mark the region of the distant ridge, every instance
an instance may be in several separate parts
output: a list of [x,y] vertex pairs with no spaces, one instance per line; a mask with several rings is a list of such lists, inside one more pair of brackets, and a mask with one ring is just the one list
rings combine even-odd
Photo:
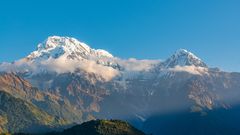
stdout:
[[[71,128],[65,130],[61,132],[55,132],[43,134],[41,135],[145,135],[145,133],[135,128],[128,123],[123,121],[117,120],[91,120],[93,121],[86,122],[80,125],[77,125]],[[14,134],[17,135],[32,135],[30,134]]]

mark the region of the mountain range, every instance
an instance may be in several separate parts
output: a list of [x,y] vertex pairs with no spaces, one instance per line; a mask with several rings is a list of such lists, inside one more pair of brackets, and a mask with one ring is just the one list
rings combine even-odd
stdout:
[[206,134],[240,134],[240,125],[239,109],[240,99],[240,73],[223,71],[218,68],[209,67],[207,64],[194,54],[184,49],[179,49],[171,56],[165,60],[152,60],[122,59],[114,56],[108,52],[101,49],[92,49],[86,44],[81,42],[74,38],[68,37],[51,36],[37,46],[37,49],[24,58],[10,63],[4,62],[0,64],[0,132],[20,132],[35,133],[59,130],[94,119],[121,119],[129,122],[138,128],[148,133],[168,135],[181,134]]

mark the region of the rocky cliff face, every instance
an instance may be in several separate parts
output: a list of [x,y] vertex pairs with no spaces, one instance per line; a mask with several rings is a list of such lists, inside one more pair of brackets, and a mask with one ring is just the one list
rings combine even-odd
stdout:
[[170,113],[182,111],[199,114],[199,116],[203,116],[216,109],[223,109],[227,110],[240,103],[239,99],[240,77],[240,73],[230,73],[222,71],[216,68],[210,68],[202,60],[192,53],[182,49],[175,52],[171,57],[164,61],[150,60],[141,60],[131,59],[125,60],[115,57],[106,51],[97,49],[92,49],[87,45],[73,38],[52,36],[38,46],[37,50],[33,52],[27,57],[12,63],[4,63],[0,64],[0,71],[5,72],[0,74],[0,85],[1,91],[7,92],[17,98],[30,102],[47,113],[63,119],[67,119],[71,123],[81,123],[85,121],[97,118],[115,118],[129,120],[140,127],[146,121],[154,115],[159,114]]

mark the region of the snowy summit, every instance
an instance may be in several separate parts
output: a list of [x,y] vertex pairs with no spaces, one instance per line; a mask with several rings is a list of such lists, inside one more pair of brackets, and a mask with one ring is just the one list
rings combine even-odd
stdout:
[[33,52],[28,56],[27,55],[27,59],[32,61],[39,60],[45,60],[51,58],[58,58],[62,56],[64,56],[69,59],[76,60],[86,59],[95,58],[109,57],[109,58],[113,57],[110,53],[106,51],[101,49],[97,49],[97,50],[91,48],[87,45],[85,43],[81,42],[74,38],[68,37],[52,36],[50,37],[42,43],[39,44],[37,50]]
[[203,67],[207,67],[207,65],[199,58],[192,53],[188,51],[185,49],[180,49],[176,51],[175,54],[174,54],[168,59],[164,62],[164,67],[167,68],[173,68],[177,66],[190,66]]

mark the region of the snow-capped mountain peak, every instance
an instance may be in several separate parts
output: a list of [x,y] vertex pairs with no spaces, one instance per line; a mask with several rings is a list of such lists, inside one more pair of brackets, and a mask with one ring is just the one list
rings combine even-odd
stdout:
[[77,39],[69,37],[51,36],[52,37],[48,37],[44,42],[39,44],[37,50],[33,52],[28,56],[27,57],[28,60],[45,60],[51,58],[58,58],[64,55],[65,56],[69,59],[78,60],[83,59],[96,58],[109,57],[109,58],[113,57],[110,53],[106,51],[101,49],[97,49],[97,50],[91,48],[86,44],[77,40]]
[[197,56],[190,52],[185,49],[180,49],[176,51],[171,57],[166,60],[163,64],[165,68],[173,68],[177,66],[190,66],[203,67],[207,67],[207,65],[199,58]]
[[81,42],[74,38],[68,37],[51,36],[47,38],[44,42],[39,44],[36,51],[33,52],[25,58],[15,61],[11,63],[6,63],[0,64],[0,71],[9,72],[14,72],[23,74],[29,77],[35,76],[47,73],[56,73],[60,74],[65,73],[74,73],[83,74],[87,73],[94,74],[101,81],[108,81],[110,80],[119,74],[118,70],[113,68],[117,66],[114,62],[115,57],[106,51],[101,49],[94,49],[90,48],[87,44]]

